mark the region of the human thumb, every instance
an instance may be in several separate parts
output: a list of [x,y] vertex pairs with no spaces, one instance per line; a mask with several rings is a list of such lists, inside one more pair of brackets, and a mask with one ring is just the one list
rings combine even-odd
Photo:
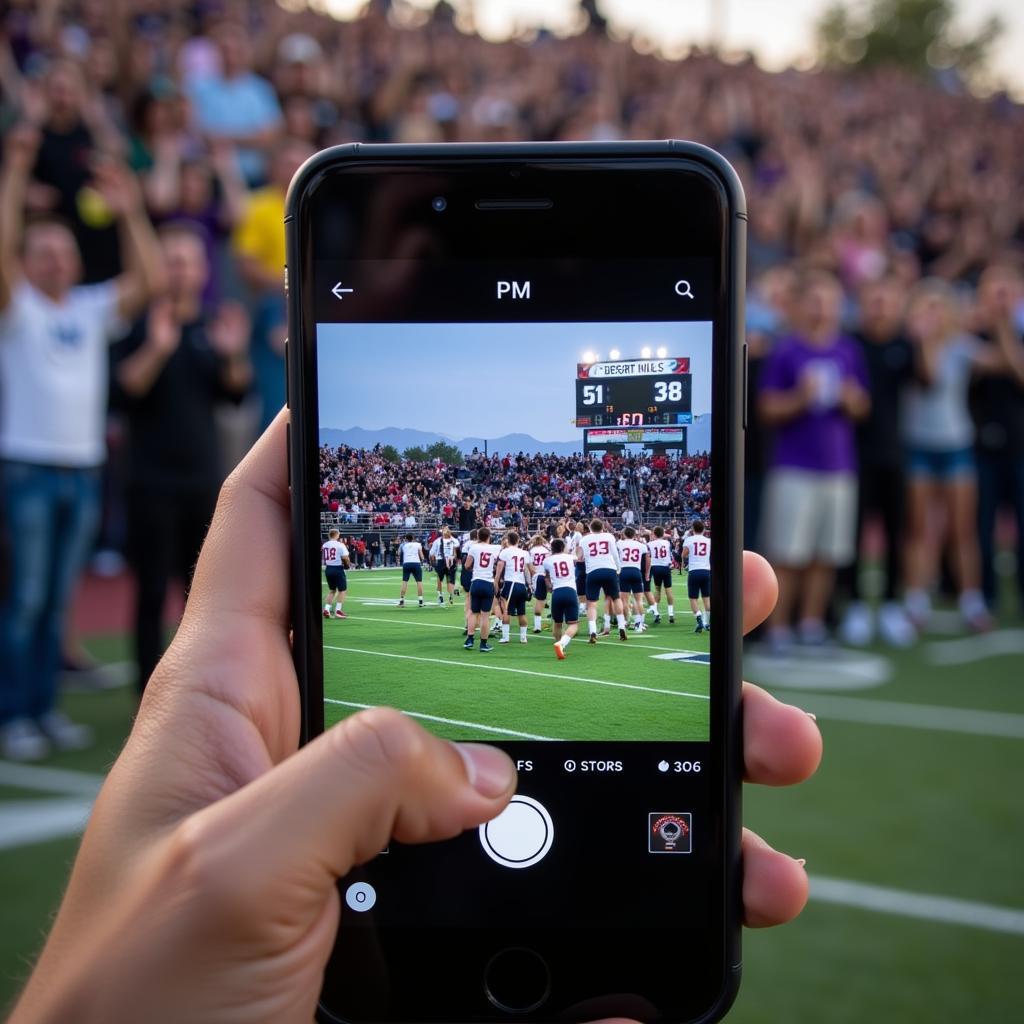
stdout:
[[433,736],[408,717],[388,708],[374,708],[347,718],[265,774],[228,797],[192,815],[184,826],[192,854],[203,861],[202,876],[217,880],[215,900],[250,908],[255,892],[272,901],[276,889],[287,893],[287,906],[277,905],[274,913],[299,925],[309,912],[317,912],[336,879],[380,852],[392,837],[407,844],[446,839],[496,816],[505,807],[516,787],[516,770],[507,755],[496,748],[479,743],[455,744]]

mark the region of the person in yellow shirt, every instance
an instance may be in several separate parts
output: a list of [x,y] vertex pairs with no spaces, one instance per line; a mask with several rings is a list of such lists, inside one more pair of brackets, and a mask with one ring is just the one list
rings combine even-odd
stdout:
[[314,151],[309,145],[299,140],[290,139],[284,141],[272,158],[269,184],[250,193],[232,241],[241,276],[252,292],[251,306],[253,329],[250,353],[262,409],[261,426],[267,426],[285,401],[284,339],[286,332],[286,313],[283,288],[283,270],[286,259],[284,217],[286,191],[295,172]]
[[246,283],[258,294],[270,292],[277,294],[281,291],[285,252],[284,208],[286,192],[292,178],[299,167],[313,152],[312,148],[300,140],[286,140],[273,156],[269,184],[250,193],[241,219],[234,233],[233,247],[239,261],[240,271]]

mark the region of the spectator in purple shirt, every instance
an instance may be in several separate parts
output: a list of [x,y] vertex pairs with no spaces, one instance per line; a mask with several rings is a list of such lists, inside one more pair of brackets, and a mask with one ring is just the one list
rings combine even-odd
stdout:
[[779,572],[780,598],[770,624],[770,638],[774,648],[783,649],[790,643],[792,617],[799,594],[799,635],[802,642],[819,643],[825,639],[824,615],[831,596],[836,569],[852,561],[856,542],[857,467],[855,425],[870,409],[865,365],[858,345],[838,332],[842,292],[838,281],[825,271],[806,271],[797,288],[796,333],[781,340],[766,359],[761,374],[758,406],[762,421],[776,431],[774,460],[767,480],[764,547]]

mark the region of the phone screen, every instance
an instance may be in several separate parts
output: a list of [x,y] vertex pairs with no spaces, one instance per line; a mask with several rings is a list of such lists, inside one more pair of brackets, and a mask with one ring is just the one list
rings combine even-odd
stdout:
[[380,994],[399,985],[429,987],[441,967],[428,948],[446,949],[445,968],[473,980],[503,950],[528,956],[511,973],[545,973],[544,1011],[466,982],[481,997],[475,1017],[552,1012],[553,1001],[618,992],[654,998],[609,951],[627,941],[677,979],[681,956],[709,968],[685,983],[708,1004],[722,982],[725,935],[724,754],[713,738],[728,701],[715,684],[718,567],[731,496],[715,493],[716,389],[720,253],[673,258],[359,259],[315,259],[310,286],[314,315],[319,581],[324,726],[376,704],[396,707],[442,738],[498,744],[516,761],[518,792],[499,818],[448,842],[421,847],[393,843],[341,882],[345,962],[362,964],[359,978],[387,977],[362,999],[344,987],[343,971],[327,980],[353,1019],[386,1019],[398,1012]]

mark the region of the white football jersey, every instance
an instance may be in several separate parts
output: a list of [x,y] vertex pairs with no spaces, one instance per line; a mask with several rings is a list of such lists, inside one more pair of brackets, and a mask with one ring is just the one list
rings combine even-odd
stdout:
[[422,548],[420,543],[416,541],[410,542],[403,542],[401,546],[401,564],[418,563],[422,562]]
[[575,565],[573,557],[566,553],[548,555],[543,564],[543,570],[551,582],[552,591],[562,588],[569,588],[576,592]]
[[435,559],[440,556],[441,548],[441,538],[437,536],[431,544],[428,555],[431,559]]
[[339,540],[329,540],[322,545],[322,558],[324,565],[331,566],[342,566],[345,559],[349,557],[349,552],[346,546]]
[[499,555],[502,550],[499,545],[486,543],[473,542],[466,553],[473,558],[472,581],[481,580],[493,582],[496,563]]
[[648,549],[646,544],[634,538],[624,538],[617,541],[617,548],[622,569],[632,568],[643,569],[643,558]]
[[619,570],[619,561],[615,538],[610,532],[589,533],[582,542],[586,570],[588,574],[597,570],[606,569]]
[[685,540],[683,550],[688,553],[688,567],[689,571],[698,570],[710,570],[711,538],[704,534],[694,534]]
[[503,580],[516,584],[525,584],[525,570],[529,557],[528,553],[523,549],[517,546],[511,546],[503,549],[498,557],[505,565]]
[[648,543],[648,549],[651,556],[652,566],[670,566],[672,561],[671,550],[671,545],[668,539],[664,537],[660,538],[654,537]]
[[576,552],[583,540],[583,535],[578,531],[566,535],[564,539],[566,543],[566,553],[572,555]]
[[551,553],[550,549],[546,546],[542,545],[535,545],[529,549],[529,553],[534,576],[540,576],[543,572],[544,562]]

